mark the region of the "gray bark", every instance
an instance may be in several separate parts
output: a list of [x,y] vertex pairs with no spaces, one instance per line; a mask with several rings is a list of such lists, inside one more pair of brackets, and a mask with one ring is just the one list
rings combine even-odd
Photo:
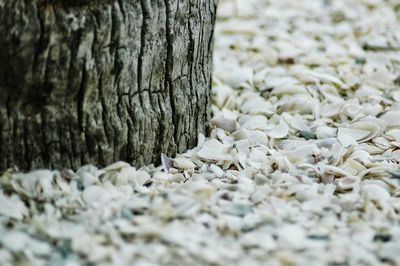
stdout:
[[209,117],[209,95],[211,86],[213,29],[217,0],[66,0],[0,0],[0,170],[16,165],[21,169],[45,167],[55,168],[64,167],[76,168],[87,163],[105,165],[118,160],[124,160],[137,166],[157,162],[162,152],[170,155],[186,150],[196,144],[198,133],[206,131]]

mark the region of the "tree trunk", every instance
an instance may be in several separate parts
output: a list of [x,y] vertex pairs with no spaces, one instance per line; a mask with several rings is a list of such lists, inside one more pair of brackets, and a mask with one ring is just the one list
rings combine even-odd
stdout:
[[217,0],[0,0],[0,170],[16,165],[21,169],[70,167],[75,168],[87,163],[105,165],[118,160],[124,160],[137,166],[150,163],[157,163],[162,152],[171,155],[195,146],[199,132],[205,132],[208,123],[209,95],[211,86],[213,29]]

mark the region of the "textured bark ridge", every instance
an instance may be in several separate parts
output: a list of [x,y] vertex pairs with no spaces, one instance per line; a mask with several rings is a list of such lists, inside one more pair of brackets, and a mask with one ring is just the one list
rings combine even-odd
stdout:
[[118,160],[124,160],[138,166],[157,162],[161,152],[172,155],[194,146],[199,132],[205,132],[207,126],[212,69],[212,42],[217,0],[54,0],[0,0],[0,170],[16,165],[22,169],[45,167],[68,167],[75,168],[87,163],[105,165]]

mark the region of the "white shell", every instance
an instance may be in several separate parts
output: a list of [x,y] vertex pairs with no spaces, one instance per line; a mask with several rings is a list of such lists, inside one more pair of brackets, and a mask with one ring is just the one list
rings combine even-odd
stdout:
[[92,165],[85,165],[78,169],[78,170],[76,173],[79,177],[84,187],[87,187],[94,184],[98,184],[100,182],[99,181],[98,177],[101,172],[94,166]]
[[113,171],[117,171],[125,167],[128,167],[131,166],[127,163],[122,161],[118,161],[118,162],[112,164],[102,169],[102,170],[106,172]]
[[201,149],[197,154],[199,157],[208,160],[213,160],[217,161],[232,160],[232,155],[230,155],[227,151],[229,147],[230,146],[224,145],[220,142],[214,139],[213,139],[206,141]]
[[285,225],[285,226],[279,229],[278,232],[278,241],[279,245],[283,248],[296,249],[303,247],[304,242],[306,238],[304,230],[298,226],[294,225]]
[[227,131],[232,132],[236,130],[238,126],[237,119],[237,113],[224,108],[222,111],[217,113],[211,120],[211,124],[216,126],[217,127],[223,129]]
[[130,184],[132,184],[134,188],[142,187],[145,184],[149,181],[151,177],[147,172],[142,170],[138,170],[132,175],[128,178]]
[[112,199],[105,189],[99,186],[89,186],[83,191],[82,196],[83,199],[86,204],[91,206],[98,207],[102,206]]
[[399,257],[400,249],[400,244],[398,240],[395,242],[391,242],[385,243],[381,249],[380,248],[379,255],[382,259],[383,258],[390,260],[396,263],[397,265],[400,261]]
[[214,164],[210,164],[210,170],[218,177],[223,177],[225,173],[224,172],[220,167]]
[[272,91],[272,94],[278,96],[298,94],[305,94],[307,93],[306,89],[302,86],[296,85],[283,85],[276,88]]
[[289,132],[289,128],[287,124],[284,122],[280,122],[279,124],[275,126],[271,129],[266,131],[266,133],[269,137],[274,138],[283,138],[287,136]]
[[197,166],[189,159],[184,157],[178,157],[174,159],[173,158],[173,163],[174,167],[187,170],[192,169],[193,169]]
[[337,131],[338,131],[337,128],[335,128],[324,126],[319,126],[316,130],[316,135],[318,139],[323,139],[336,137]]
[[362,186],[361,190],[364,197],[368,198],[366,199],[376,200],[380,202],[382,202],[386,201],[390,199],[390,194],[386,189],[381,186],[374,184],[367,184],[363,186]]
[[355,138],[361,138],[368,135],[368,132],[364,131],[348,129],[344,128],[338,128],[337,138],[338,140],[342,145],[342,146],[346,148],[350,146],[357,145],[357,142]]
[[301,131],[310,131],[310,129],[307,125],[303,118],[298,114],[296,114],[293,116],[287,113],[283,113],[282,116],[286,121],[289,126],[294,129]]
[[241,86],[244,82],[249,81],[251,80],[253,75],[253,71],[251,68],[247,67],[242,67],[244,68],[238,68],[236,69],[226,77],[225,82],[228,85],[233,88],[237,88]]
[[241,111],[246,114],[259,114],[272,115],[274,112],[272,105],[263,98],[258,96],[254,96],[245,101],[241,107]]
[[21,201],[17,195],[14,195],[10,197],[6,197],[5,195],[1,193],[0,196],[0,216],[11,218],[18,220],[22,220],[25,216],[27,216],[29,212],[27,208],[23,202]]
[[13,232],[9,232],[3,233],[0,237],[0,242],[2,246],[9,250],[13,252],[22,252],[26,247],[27,249],[30,239],[30,238],[27,234],[17,231],[11,231]]
[[240,117],[239,122],[240,126],[244,129],[255,130],[264,130],[269,128],[268,124],[269,124],[268,120],[269,119],[262,115],[245,115]]
[[395,127],[400,127],[400,111],[389,111],[385,113],[379,118],[387,122],[388,127],[392,128]]
[[257,203],[255,204],[262,202],[268,195],[265,191],[261,189],[257,189],[250,197],[250,199],[253,203]]

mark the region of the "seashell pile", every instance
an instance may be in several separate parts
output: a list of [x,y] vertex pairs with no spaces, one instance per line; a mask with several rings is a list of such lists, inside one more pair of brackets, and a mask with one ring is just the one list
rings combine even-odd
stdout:
[[212,93],[212,133],[207,137],[200,135],[197,147],[173,158],[162,155],[160,167],[148,166],[138,169],[124,162],[117,162],[102,169],[88,164],[76,170],[38,170],[27,173],[7,171],[0,178],[0,265],[138,265],[142,266],[159,265],[400,265],[400,5],[398,0],[220,0],[215,45],[215,69]]

